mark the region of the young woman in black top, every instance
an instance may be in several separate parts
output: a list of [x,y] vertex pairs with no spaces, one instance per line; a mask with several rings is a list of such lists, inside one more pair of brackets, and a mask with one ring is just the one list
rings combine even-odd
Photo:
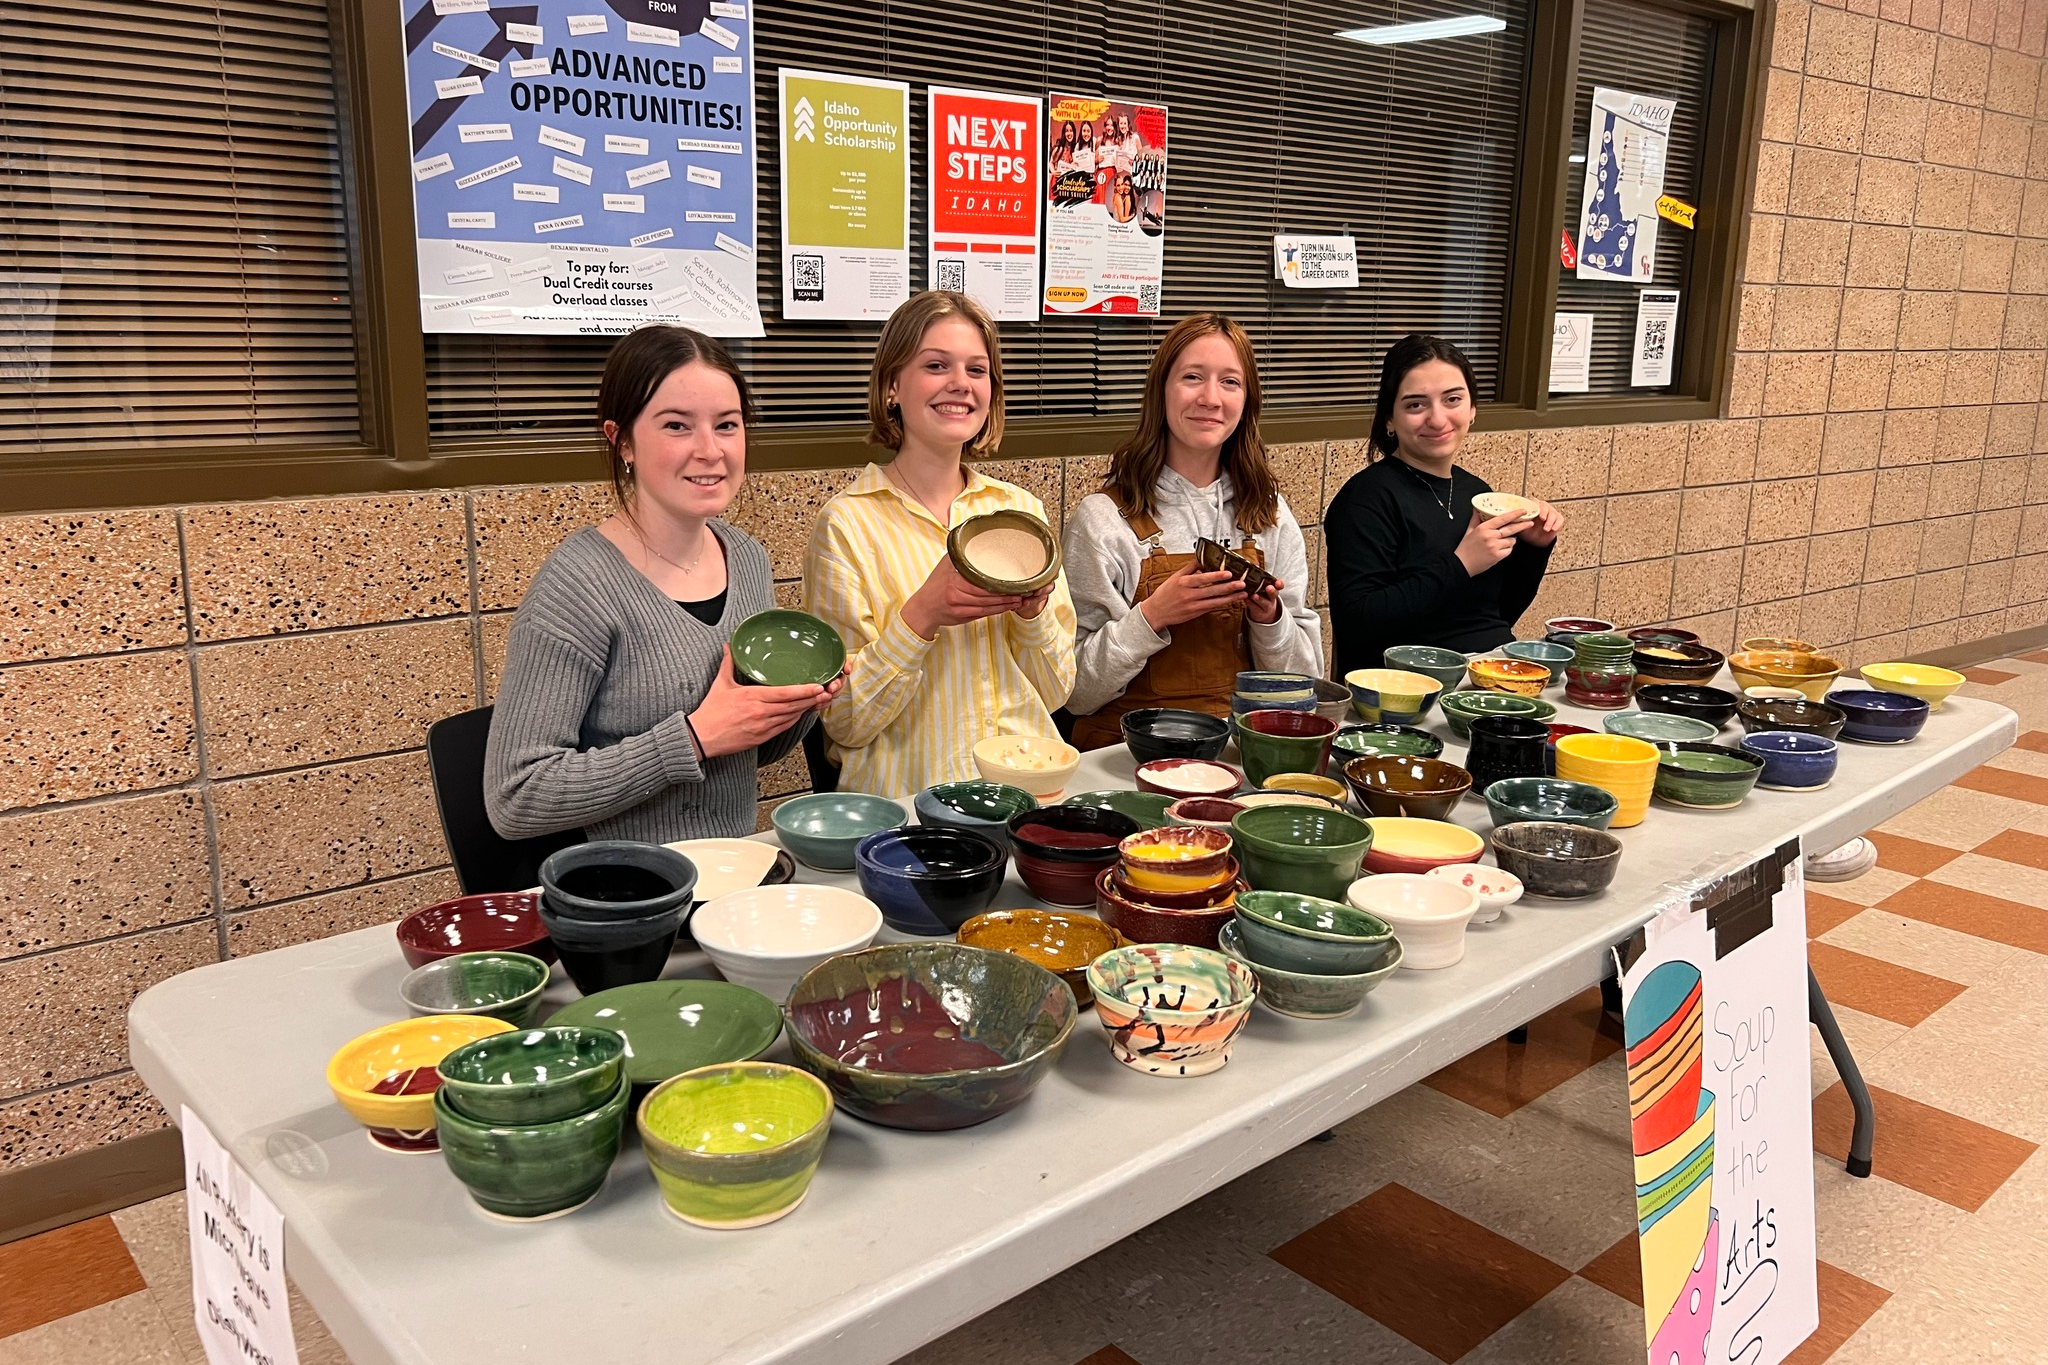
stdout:
[[1410,334],[1393,345],[1384,360],[1372,437],[1378,461],[1350,479],[1329,505],[1325,524],[1336,677],[1358,668],[1381,667],[1385,648],[1402,644],[1434,645],[1469,653],[1492,649],[1512,638],[1514,623],[1533,600],[1564,518],[1556,508],[1541,502],[1533,519],[1523,511],[1486,519],[1471,506],[1474,496],[1491,491],[1485,480],[1454,464],[1474,416],[1475,377],[1469,361],[1455,345],[1438,337]]

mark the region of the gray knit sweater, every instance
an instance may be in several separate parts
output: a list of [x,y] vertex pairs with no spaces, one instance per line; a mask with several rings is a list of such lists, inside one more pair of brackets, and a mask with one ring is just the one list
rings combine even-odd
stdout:
[[759,749],[704,759],[686,718],[706,695],[726,642],[741,620],[775,605],[769,563],[765,550],[744,532],[715,519],[709,523],[725,549],[729,584],[724,614],[715,627],[706,626],[655,587],[594,527],[574,533],[543,563],[515,616],[489,737],[484,784],[488,815],[502,836],[517,839],[580,826],[593,839],[674,840],[752,834],[756,826],[757,766],[785,756],[814,718],[809,716]]

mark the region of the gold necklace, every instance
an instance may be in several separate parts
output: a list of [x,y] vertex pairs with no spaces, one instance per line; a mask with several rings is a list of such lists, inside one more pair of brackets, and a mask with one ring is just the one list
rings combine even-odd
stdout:
[[682,572],[689,577],[704,555],[706,547],[701,544],[697,556],[687,565],[679,563],[655,549],[636,525],[635,530],[636,537],[650,554]]

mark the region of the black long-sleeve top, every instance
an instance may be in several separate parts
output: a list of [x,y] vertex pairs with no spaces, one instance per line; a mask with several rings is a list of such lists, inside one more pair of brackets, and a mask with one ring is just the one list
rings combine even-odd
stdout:
[[1469,576],[1455,552],[1471,522],[1471,498],[1491,490],[1484,479],[1454,466],[1447,516],[1442,483],[1387,456],[1351,478],[1331,502],[1324,522],[1336,677],[1355,669],[1382,666],[1385,648],[1402,644],[1432,645],[1467,652],[1490,650],[1512,638],[1514,623],[1533,601],[1552,550],[1519,540],[1507,558],[1477,576]]

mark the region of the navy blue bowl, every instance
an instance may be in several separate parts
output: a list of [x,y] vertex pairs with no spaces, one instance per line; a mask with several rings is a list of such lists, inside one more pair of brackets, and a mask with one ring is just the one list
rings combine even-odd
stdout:
[[1765,764],[1757,784],[1763,788],[1783,790],[1817,790],[1832,781],[1838,765],[1838,747],[1834,741],[1821,735],[1790,731],[1764,731],[1745,735],[1738,743],[1739,748],[1762,759]]
[[1852,689],[1827,693],[1827,702],[1841,710],[1848,718],[1840,734],[1842,738],[1865,743],[1905,743],[1917,737],[1932,709],[1926,701],[1903,694],[1872,690]]
[[971,830],[939,826],[908,826],[869,834],[856,846],[856,870],[861,891],[880,908],[886,923],[900,932],[925,936],[951,935],[971,917],[990,908],[1002,889],[1007,861],[1004,849],[988,836]]

